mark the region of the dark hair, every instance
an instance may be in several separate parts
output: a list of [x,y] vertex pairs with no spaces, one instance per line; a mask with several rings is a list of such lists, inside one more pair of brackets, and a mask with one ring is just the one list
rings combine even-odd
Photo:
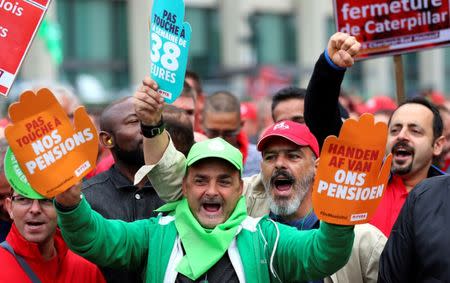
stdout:
[[195,72],[191,70],[187,70],[185,73],[185,78],[190,78],[196,82],[197,89],[196,87],[195,91],[198,92],[198,95],[201,95],[202,91],[202,84],[199,75]]
[[179,108],[172,105],[165,105],[163,111],[163,118],[165,125],[166,130],[168,131],[174,144],[175,148],[181,152],[186,156],[194,143],[193,126],[185,110]]
[[300,88],[294,86],[291,86],[283,88],[276,92],[272,98],[271,112],[273,120],[275,121],[274,112],[274,110],[278,104],[284,101],[291,99],[305,99],[306,93],[306,89]]
[[402,106],[408,104],[418,104],[423,106],[429,109],[433,114],[433,122],[432,120],[433,128],[433,135],[434,141],[442,135],[443,131],[443,122],[441,116],[437,107],[426,99],[422,97],[414,97],[416,98],[409,99],[399,105],[397,109],[393,112],[390,119],[389,120],[389,125],[391,124],[391,120],[394,113]]
[[184,80],[183,88],[181,94],[179,95],[183,97],[192,98],[194,101],[195,104],[196,100],[196,93],[192,87],[185,81]]

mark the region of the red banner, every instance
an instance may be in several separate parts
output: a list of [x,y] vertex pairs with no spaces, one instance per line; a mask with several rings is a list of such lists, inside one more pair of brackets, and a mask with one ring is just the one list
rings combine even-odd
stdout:
[[0,0],[0,94],[6,96],[9,90],[12,85],[27,51],[37,30],[45,12],[50,2],[49,0],[29,1],[19,0]]
[[362,48],[358,58],[365,58],[379,55],[394,54],[398,54],[428,48],[450,44],[450,18],[449,1],[441,0],[363,0],[334,0],[335,15],[337,30],[348,33],[356,37],[362,43]]

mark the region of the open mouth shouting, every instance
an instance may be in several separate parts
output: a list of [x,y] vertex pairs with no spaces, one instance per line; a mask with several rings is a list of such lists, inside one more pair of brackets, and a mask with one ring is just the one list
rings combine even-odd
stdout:
[[44,221],[34,220],[30,220],[25,222],[25,229],[30,233],[38,233],[45,229],[45,222]]
[[214,199],[216,200],[203,200],[201,203],[201,212],[205,215],[209,217],[213,217],[217,216],[222,215],[223,209],[223,205],[222,201],[218,200]]
[[404,142],[400,142],[396,144],[395,144],[392,149],[393,161],[395,164],[401,165],[405,164],[412,159],[412,158],[414,154],[414,148],[413,148]]
[[289,196],[293,187],[295,180],[288,172],[284,171],[278,171],[273,174],[273,175],[271,179],[272,189],[273,193],[278,196]]

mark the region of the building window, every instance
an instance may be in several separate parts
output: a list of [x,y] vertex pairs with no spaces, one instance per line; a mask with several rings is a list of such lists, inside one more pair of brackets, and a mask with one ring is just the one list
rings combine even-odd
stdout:
[[217,68],[220,64],[220,36],[218,12],[216,9],[202,8],[196,8],[186,7],[185,14],[185,21],[189,22],[192,28],[192,34],[189,53],[188,69],[194,70],[196,72],[203,78],[210,76],[217,71]]
[[252,46],[256,52],[257,60],[257,64],[290,65],[295,65],[297,61],[297,36],[295,19],[295,15],[261,13],[257,13],[249,17],[250,24],[252,31]]
[[117,91],[129,85],[128,65],[127,24],[127,9],[126,0],[117,0],[113,1],[99,0],[59,0],[57,4],[58,19],[63,31],[64,59],[62,66],[62,73],[63,77],[76,86],[80,78],[86,75],[97,80],[104,89],[108,92],[107,95],[114,95],[114,91]]

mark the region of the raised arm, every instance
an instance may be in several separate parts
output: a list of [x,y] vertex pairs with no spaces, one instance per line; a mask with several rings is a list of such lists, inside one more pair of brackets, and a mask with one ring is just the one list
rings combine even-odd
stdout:
[[150,227],[154,219],[147,219],[129,223],[119,220],[108,220],[104,218],[99,214],[92,210],[86,200],[81,198],[80,186],[72,188],[56,197],[55,205],[57,209],[58,219],[58,223],[65,241],[71,250],[92,262],[101,266],[117,268],[124,268],[130,270],[137,270],[144,265],[147,259],[149,233]]
[[[353,226],[339,226],[321,222],[320,228],[307,231],[299,231],[292,227],[288,227],[284,225],[278,224],[279,232],[278,244],[276,248],[276,254],[274,258],[274,266],[282,281],[294,281],[302,280],[306,281],[320,279],[332,274],[346,264],[351,253],[354,236]],[[274,245],[276,239],[272,236],[269,240],[269,246]]]
[[360,43],[353,37],[347,34],[338,32],[333,35],[330,39],[326,50],[321,55],[316,63],[312,76],[308,85],[305,100],[305,108],[304,113],[305,121],[310,130],[316,137],[321,147],[326,137],[330,135],[334,135],[338,136],[342,123],[338,106],[338,101],[342,80],[343,80],[346,68],[351,67],[354,63],[354,58],[360,50]]
[[157,193],[161,199],[167,202],[174,201],[181,197],[181,184],[185,168],[184,169],[185,158],[183,154],[176,150],[167,131],[150,138],[146,130],[160,124],[163,118],[162,113],[164,102],[162,97],[157,93],[158,85],[150,77],[146,77],[139,88],[134,95],[135,99],[135,108],[136,114],[140,120],[143,127],[142,131],[144,136],[143,146],[146,165],[137,172],[135,178],[135,183],[139,183],[144,177],[148,177]]

